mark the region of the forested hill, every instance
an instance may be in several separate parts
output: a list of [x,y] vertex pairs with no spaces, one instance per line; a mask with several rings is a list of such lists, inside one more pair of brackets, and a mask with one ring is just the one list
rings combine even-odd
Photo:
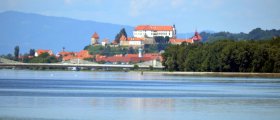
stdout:
[[280,29],[278,30],[274,29],[270,30],[262,30],[261,28],[257,28],[255,29],[254,29],[248,33],[236,33],[224,32],[212,33],[202,32],[200,33],[202,37],[204,42],[206,41],[211,42],[218,40],[224,39],[237,40],[261,40],[270,39],[276,36],[280,36]]
[[257,41],[247,40],[236,41],[232,40],[220,40],[212,42],[201,43],[193,44],[188,45],[184,43],[180,45],[171,45],[167,48],[163,54],[163,64],[167,70],[172,71],[196,71],[219,72],[276,72],[280,73],[280,37],[276,37],[269,40],[261,40]]

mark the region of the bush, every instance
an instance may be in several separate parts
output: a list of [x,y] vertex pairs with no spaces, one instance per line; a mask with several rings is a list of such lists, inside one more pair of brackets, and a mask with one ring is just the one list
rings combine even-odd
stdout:
[[133,70],[138,70],[139,68],[139,66],[135,64],[133,67]]

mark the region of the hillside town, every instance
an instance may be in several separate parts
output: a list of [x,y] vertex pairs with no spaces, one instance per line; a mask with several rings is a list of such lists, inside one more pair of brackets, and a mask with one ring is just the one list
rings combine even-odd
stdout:
[[87,50],[82,50],[78,52],[68,51],[64,49],[57,54],[55,54],[50,50],[46,50],[38,49],[35,53],[35,57],[37,57],[44,53],[48,53],[50,55],[54,55],[58,58],[61,58],[62,62],[70,61],[74,59],[83,60],[89,60],[92,62],[110,64],[137,64],[142,63],[146,65],[156,66],[161,65],[162,59],[161,53],[165,51],[164,50],[155,53],[151,53],[143,52],[147,48],[146,46],[150,45],[154,45],[161,44],[155,38],[167,38],[166,44],[180,45],[184,42],[188,44],[192,44],[194,43],[201,42],[202,38],[199,33],[195,30],[194,36],[190,38],[176,38],[176,29],[175,25],[171,26],[167,26],[145,25],[139,25],[134,28],[133,35],[131,37],[121,33],[119,39],[116,39],[111,42],[108,38],[101,39],[101,36],[99,36],[98,32],[94,32],[89,41],[91,47],[96,47],[100,46],[105,47],[118,47],[131,48],[137,50],[137,53],[131,54],[114,54],[113,56],[109,56],[98,54],[92,54]]

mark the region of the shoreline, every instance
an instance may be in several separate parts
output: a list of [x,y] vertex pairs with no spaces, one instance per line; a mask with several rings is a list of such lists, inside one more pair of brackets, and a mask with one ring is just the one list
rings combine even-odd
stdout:
[[155,72],[151,71],[144,71],[143,74],[155,74],[172,75],[189,76],[216,76],[233,77],[269,77],[280,78],[280,73],[257,73],[241,72],[168,72],[164,71],[160,72],[160,71]]

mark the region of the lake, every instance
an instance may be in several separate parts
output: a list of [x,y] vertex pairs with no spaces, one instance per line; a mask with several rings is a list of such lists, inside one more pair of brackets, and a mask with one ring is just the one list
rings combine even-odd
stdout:
[[139,72],[95,72],[91,71],[87,72],[79,71],[43,71],[21,70],[0,70],[0,119],[15,120],[19,119],[30,120],[90,120],[186,120],[280,120],[280,78],[242,77],[225,77],[203,76],[189,76],[154,74],[144,73],[143,75]]

